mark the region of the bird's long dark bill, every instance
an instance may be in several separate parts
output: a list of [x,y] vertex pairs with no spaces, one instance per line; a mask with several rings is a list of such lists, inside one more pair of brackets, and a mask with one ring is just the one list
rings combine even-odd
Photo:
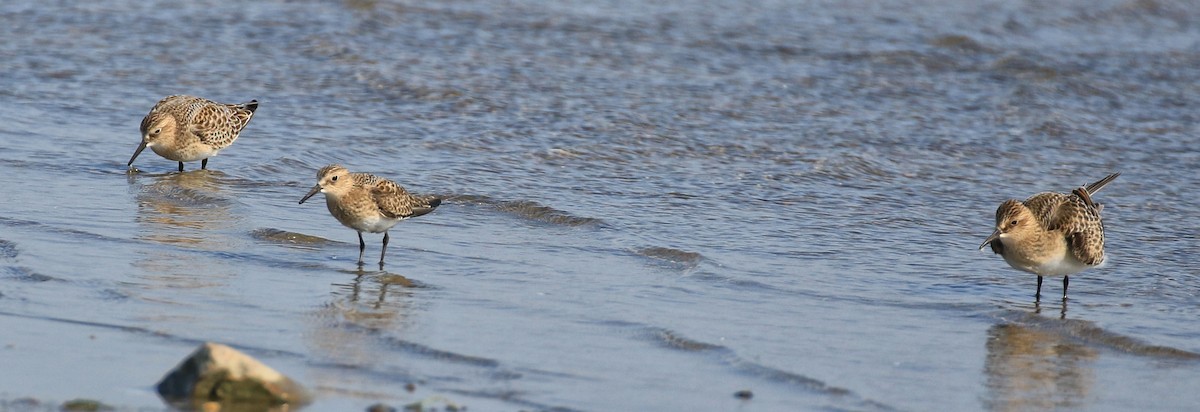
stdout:
[[143,150],[147,148],[147,144],[144,140],[142,143],[140,143],[134,154],[132,156],[127,164],[127,166],[131,166],[134,161],[140,154]]
[[999,230],[995,230],[990,236],[986,238],[984,242],[980,245],[979,249],[981,250],[988,245],[993,241],[997,240],[1000,236],[1001,232]]
[[299,204],[302,204],[310,198],[319,192],[321,189],[320,185],[315,185],[301,200],[300,198]]

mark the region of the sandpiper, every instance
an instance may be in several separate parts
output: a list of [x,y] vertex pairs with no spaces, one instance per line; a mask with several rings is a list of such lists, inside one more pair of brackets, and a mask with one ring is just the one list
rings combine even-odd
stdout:
[[142,141],[127,164],[132,170],[132,163],[145,148],[149,147],[157,154],[167,159],[177,161],[180,173],[184,170],[184,162],[201,160],[201,169],[205,169],[209,158],[233,143],[250,120],[258,106],[257,100],[239,104],[224,104],[198,97],[183,95],[171,95],[159,101],[141,122]]
[[1038,288],[1034,298],[1040,300],[1040,291],[1044,276],[1063,276],[1063,299],[1066,301],[1069,275],[1104,264],[1104,230],[1100,215],[1102,206],[1094,202],[1091,197],[1121,174],[1113,173],[1098,181],[1073,190],[1071,194],[1044,192],[1033,195],[1024,201],[1008,200],[1002,203],[996,211],[996,229],[980,246],[980,250],[989,245],[996,254],[1000,254],[1011,267],[1037,275]]
[[380,262],[383,266],[384,257],[389,240],[388,230],[402,220],[427,214],[440,205],[441,199],[434,196],[421,196],[410,194],[401,186],[387,179],[366,173],[351,173],[343,167],[335,164],[323,167],[317,172],[318,183],[299,201],[300,205],[319,192],[324,193],[328,210],[341,224],[357,231],[360,244],[360,253],[358,261],[361,265],[365,246],[361,232],[384,233]]

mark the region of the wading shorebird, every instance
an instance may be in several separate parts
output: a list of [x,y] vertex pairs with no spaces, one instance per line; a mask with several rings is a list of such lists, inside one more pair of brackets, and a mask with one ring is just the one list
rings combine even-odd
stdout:
[[1011,267],[1037,275],[1037,291],[1034,298],[1040,301],[1040,291],[1044,276],[1063,276],[1063,299],[1066,301],[1069,275],[1104,264],[1104,230],[1100,215],[1102,206],[1092,201],[1092,196],[1121,174],[1115,173],[1086,186],[1075,189],[1070,194],[1047,192],[1035,194],[1024,201],[1008,200],[1002,203],[996,211],[996,229],[980,246],[980,250],[989,245],[995,253],[1001,255]]
[[410,218],[428,214],[441,204],[441,200],[435,196],[421,196],[410,194],[401,186],[387,179],[366,173],[351,173],[341,165],[329,165],[320,169],[317,174],[318,183],[299,201],[300,205],[319,192],[324,193],[328,210],[341,224],[357,231],[360,244],[360,253],[358,261],[361,265],[365,246],[361,232],[384,233],[380,262],[382,267],[389,239],[388,230],[401,221]]
[[159,101],[143,119],[140,128],[143,139],[126,166],[133,170],[132,164],[141,152],[148,147],[161,157],[178,162],[178,171],[184,171],[184,162],[201,160],[201,169],[206,169],[208,159],[232,144],[249,122],[258,106],[257,100],[239,104],[224,104],[198,97],[183,95],[171,95]]

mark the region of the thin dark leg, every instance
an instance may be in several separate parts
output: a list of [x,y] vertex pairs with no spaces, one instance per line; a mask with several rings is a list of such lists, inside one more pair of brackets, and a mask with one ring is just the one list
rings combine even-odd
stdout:
[[202,160],[202,170],[206,169],[206,167],[208,160],[207,158],[203,159]]
[[179,172],[183,172],[184,170],[184,163],[182,162],[178,162],[178,170]]
[[363,260],[363,256],[365,249],[365,242],[363,239],[361,232],[357,232],[358,234],[358,238],[360,242],[360,255],[357,261],[361,264]]
[[385,234],[383,238],[383,246],[381,251],[381,255],[380,264],[382,265],[384,261],[384,255],[385,255],[389,240],[389,236],[387,231],[385,231]]
[[1063,300],[1067,300],[1067,290],[1069,282],[1069,276],[1064,276],[1063,283]]
[[1037,291],[1035,294],[1035,300],[1040,300],[1040,290],[1042,286],[1043,281],[1043,277],[1038,275],[1037,280]]

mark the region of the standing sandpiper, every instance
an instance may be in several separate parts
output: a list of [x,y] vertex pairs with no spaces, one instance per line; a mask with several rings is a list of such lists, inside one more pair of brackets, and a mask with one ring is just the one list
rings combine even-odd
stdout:
[[359,262],[361,265],[365,246],[361,232],[384,233],[380,262],[382,267],[389,239],[388,230],[402,220],[427,214],[440,205],[441,199],[434,196],[419,196],[408,193],[404,188],[389,180],[366,173],[351,173],[341,165],[327,165],[317,172],[318,182],[298,203],[302,204],[318,192],[324,193],[328,210],[342,224],[357,231],[360,244]]
[[996,229],[980,246],[980,250],[989,245],[996,254],[1000,254],[1011,267],[1038,275],[1038,287],[1034,298],[1040,300],[1040,291],[1044,276],[1063,276],[1063,300],[1067,299],[1069,275],[1104,264],[1104,231],[1100,215],[1102,206],[1093,202],[1092,196],[1121,174],[1114,173],[1098,181],[1074,190],[1070,194],[1047,192],[1035,194],[1024,201],[1008,200],[1002,203],[996,211]]
[[258,106],[257,100],[239,104],[224,104],[198,97],[183,95],[171,95],[159,101],[141,122],[142,141],[127,164],[132,170],[132,163],[145,148],[149,147],[157,154],[167,159],[177,161],[180,173],[184,170],[184,162],[201,160],[201,169],[205,169],[209,158],[233,143],[250,120]]

